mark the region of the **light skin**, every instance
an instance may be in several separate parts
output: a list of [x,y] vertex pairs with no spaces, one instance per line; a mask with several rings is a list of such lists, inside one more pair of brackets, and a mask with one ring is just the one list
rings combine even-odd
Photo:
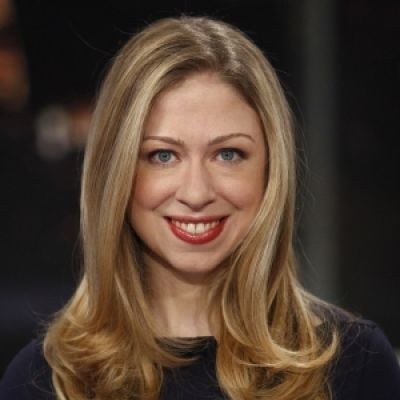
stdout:
[[154,299],[153,306],[156,317],[160,324],[160,334],[165,336],[188,337],[211,335],[204,298],[207,279],[243,240],[258,210],[264,193],[266,157],[264,133],[257,113],[232,86],[222,81],[214,72],[202,72],[190,75],[182,82],[162,92],[155,100],[146,123],[135,183],[128,212],[131,225],[145,246],[144,255]]

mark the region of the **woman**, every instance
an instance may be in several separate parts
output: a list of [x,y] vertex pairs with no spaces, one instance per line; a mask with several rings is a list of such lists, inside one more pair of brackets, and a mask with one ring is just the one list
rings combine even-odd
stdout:
[[33,342],[16,357],[3,379],[0,398],[37,399],[223,399],[393,399],[400,397],[400,371],[386,338],[374,324],[356,320],[316,299],[302,289],[297,280],[292,246],[295,186],[294,150],[289,108],[275,74],[260,50],[235,28],[211,19],[182,17],[157,21],[131,39],[118,55],[103,85],[96,108],[84,164],[81,205],[84,274],[75,295],[49,326],[43,342]]

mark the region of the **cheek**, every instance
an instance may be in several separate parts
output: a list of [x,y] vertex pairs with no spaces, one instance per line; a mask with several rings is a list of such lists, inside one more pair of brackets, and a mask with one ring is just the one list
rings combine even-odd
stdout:
[[238,209],[247,210],[259,209],[258,208],[264,193],[264,174],[254,175],[245,178],[243,179],[226,179],[220,183],[219,187],[220,189],[220,195],[226,199]]
[[132,213],[145,209],[150,210],[154,209],[160,205],[169,195],[172,189],[170,180],[154,174],[144,169],[139,169],[134,186],[132,194],[131,207]]
[[240,209],[254,213],[258,210],[265,192],[266,186],[266,172],[265,168],[266,162],[266,156],[264,152],[260,152],[254,155],[244,166],[243,169],[238,170],[236,174],[232,174],[226,179],[220,181],[220,186],[222,189],[225,196],[229,196],[230,202]]

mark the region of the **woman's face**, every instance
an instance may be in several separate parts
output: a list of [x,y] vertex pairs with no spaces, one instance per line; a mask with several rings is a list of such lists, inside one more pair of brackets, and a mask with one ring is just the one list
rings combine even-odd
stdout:
[[161,267],[183,278],[202,278],[215,269],[243,240],[258,210],[264,192],[266,155],[263,131],[257,114],[244,100],[235,88],[224,82],[214,73],[202,72],[191,75],[178,85],[164,91],[157,97],[148,117],[139,159],[136,179],[128,211],[131,225],[145,245],[145,259],[147,267],[156,272]]

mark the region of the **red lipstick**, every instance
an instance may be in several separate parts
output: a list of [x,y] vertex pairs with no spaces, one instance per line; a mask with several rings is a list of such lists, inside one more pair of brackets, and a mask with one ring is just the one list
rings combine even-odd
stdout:
[[[223,218],[218,221],[218,223],[215,227],[211,228],[206,231],[202,233],[196,234],[190,233],[182,229],[174,223],[173,223],[171,219],[167,219],[171,230],[177,238],[187,243],[194,244],[204,244],[210,242],[220,235],[224,227],[225,222],[227,218]],[[207,223],[211,219],[207,218],[200,221],[196,220],[197,223]],[[183,223],[185,221],[189,222],[187,218],[183,219],[176,220]],[[194,222],[192,218],[190,220]],[[215,221],[215,218],[212,220]]]

